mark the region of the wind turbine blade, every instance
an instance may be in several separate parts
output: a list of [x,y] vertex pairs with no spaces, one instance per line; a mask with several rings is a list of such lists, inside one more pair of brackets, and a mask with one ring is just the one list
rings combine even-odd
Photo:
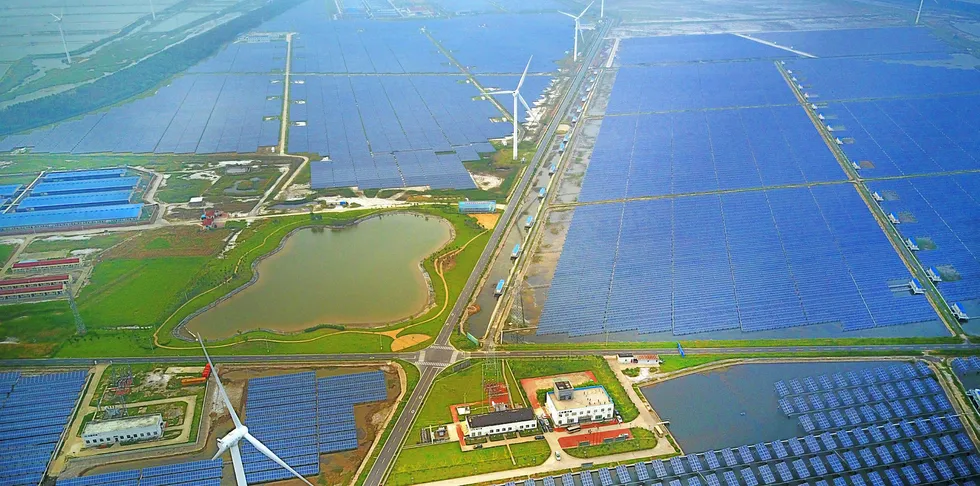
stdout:
[[197,338],[201,346],[207,361],[212,371],[212,375],[215,377],[219,390],[219,392],[225,404],[228,409],[236,428],[242,427],[242,423],[237,415],[231,402],[222,384],[218,375],[218,371],[214,366],[210,359],[200,335],[198,335]]
[[561,11],[558,11],[558,13],[562,14],[569,17],[573,19],[576,19],[577,17],[569,13]]
[[301,480],[306,484],[310,486],[314,486],[276,455],[257,439],[247,433],[243,436],[247,440],[258,450],[264,455],[275,462]]
[[242,460],[239,442],[236,442],[231,448],[232,461],[236,479],[236,484],[239,486],[248,486]]
[[54,18],[56,22],[60,22],[61,20],[62,19],[58,16],[52,13],[49,13],[49,15],[50,15]]
[[498,95],[511,94],[511,95],[515,93],[516,92],[512,90],[508,90],[506,91],[496,91],[490,92],[487,94],[494,95]]
[[518,94],[518,98],[520,102],[525,108],[528,112],[532,111],[530,107],[522,95]]
[[582,30],[583,29],[577,29],[577,32],[579,37],[584,44],[585,41],[584,34]]
[[529,59],[529,60],[521,77],[517,86],[514,91],[519,92],[522,86],[529,68],[532,58],[533,60],[533,54]]
[[594,3],[594,0],[579,14],[578,18],[581,18],[591,7]]

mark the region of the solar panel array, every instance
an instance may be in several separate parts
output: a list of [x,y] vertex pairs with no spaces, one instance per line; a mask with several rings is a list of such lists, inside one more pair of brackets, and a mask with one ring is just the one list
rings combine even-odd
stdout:
[[[801,484],[818,485],[907,484],[956,485],[975,484],[980,477],[980,456],[955,413],[937,413],[920,419],[893,419],[883,423],[848,427],[822,433],[818,438],[812,435],[687,455],[617,467],[614,474],[606,468],[550,477],[548,482],[537,480],[533,485],[552,484],[563,486],[575,486],[579,484],[681,486],[726,484],[732,486]],[[882,375],[871,369],[849,381],[850,375],[841,377],[849,387],[853,382],[871,380],[875,385],[894,384],[913,379],[935,381],[931,371],[923,362],[912,365],[881,366]],[[829,391],[837,388],[836,380],[821,381],[818,390]],[[775,387],[780,395],[792,393],[791,388],[779,381]],[[936,398],[948,401],[943,389],[931,392]],[[815,393],[808,387],[804,393]],[[922,423],[931,424],[927,429]]]
[[287,43],[283,40],[264,42],[249,42],[241,40],[237,42],[230,44],[213,56],[188,69],[188,73],[251,73],[255,74],[278,73],[284,73],[287,47]]
[[974,115],[980,108],[980,96],[974,95],[834,103],[819,111],[835,117],[832,124],[844,128],[840,136],[854,137],[855,142],[841,146],[849,159],[862,164],[862,177],[877,177],[980,169],[980,123]]
[[223,464],[221,459],[214,460],[203,460],[108,473],[69,479],[59,479],[56,483],[60,486],[183,486],[192,484],[196,486],[219,486],[221,481]]
[[617,55],[618,64],[625,66],[648,64],[673,63],[783,58],[796,56],[789,52],[731,34],[712,34],[710,35],[687,35],[625,38],[621,41]]
[[602,122],[578,200],[585,202],[614,199],[779,185],[808,182],[842,180],[846,177],[800,106],[774,107],[646,115],[606,117]]
[[613,90],[606,110],[606,114],[626,114],[685,110],[796,104],[796,99],[774,64],[768,61],[751,61],[747,62],[695,63],[658,66],[624,67],[617,71]]
[[950,54],[934,53],[922,54],[889,55],[887,59],[850,57],[839,58],[797,59],[785,61],[785,66],[793,71],[796,76],[805,82],[807,89],[819,97],[816,101],[828,101],[854,99],[912,97],[944,95],[975,92],[980,82],[980,71],[973,69],[951,69],[957,62]]
[[85,371],[29,376],[22,375],[18,372],[0,372],[0,484],[7,486],[29,485],[33,486],[39,484],[72,416],[88,376]]
[[[319,475],[319,454],[357,449],[358,440],[353,405],[386,399],[387,391],[383,371],[317,378],[312,372],[249,379],[245,421],[252,434],[302,475]],[[289,478],[290,474],[247,443],[241,450],[249,483],[258,483]]]
[[924,297],[893,289],[893,282],[908,282],[909,274],[853,187],[843,185],[821,186],[583,206],[575,210],[538,327],[538,334],[567,334],[577,336],[626,331],[683,335],[723,330],[759,331],[822,323],[841,323],[843,331],[935,320],[934,312]]
[[852,56],[864,56],[911,53],[948,52],[950,48],[933,35],[928,29],[913,27],[888,27],[884,28],[773,32],[752,33],[752,37],[786,46],[821,57]]
[[24,230],[44,226],[69,226],[83,224],[105,224],[138,219],[142,212],[142,204],[130,204],[131,195],[140,181],[140,177],[127,177],[125,168],[44,173],[18,201],[12,211],[0,214],[0,231]]
[[[573,28],[572,20],[552,11],[547,13],[528,15],[488,15],[468,16],[442,20],[432,19],[426,20],[426,28],[442,47],[449,50],[454,59],[475,74],[501,74],[522,72],[529,58],[533,56],[534,60],[530,72],[555,72],[557,68],[556,61],[565,57],[572,40],[568,38]],[[521,32],[521,36],[514,36],[513,32]]]
[[980,203],[976,198],[980,191],[980,174],[961,174],[890,181],[877,181],[868,183],[869,188],[887,196],[880,204],[885,211],[899,215],[903,222],[894,226],[903,236],[917,241],[920,251],[913,253],[925,269],[931,268],[942,280],[935,285],[949,302],[980,298],[980,255],[976,250],[980,244],[980,235],[975,230],[977,221],[980,216]]
[[957,374],[962,375],[969,373],[975,373],[980,372],[980,357],[976,356],[968,356],[970,357],[954,358],[951,362],[951,367]]
[[460,161],[478,158],[473,148],[474,144],[485,150],[487,139],[502,137],[510,132],[509,124],[492,122],[491,118],[501,114],[491,103],[472,99],[479,92],[456,77],[395,77],[355,76],[351,77],[307,77],[302,85],[297,85],[292,99],[306,101],[291,109],[291,120],[306,124],[290,128],[289,147],[292,152],[311,152],[329,156],[330,162],[313,162],[312,186],[316,188],[353,186],[376,188],[428,185],[437,188],[467,189],[476,187]]
[[264,120],[265,117],[280,117],[282,101],[274,98],[283,95],[282,76],[254,75],[204,75],[190,74],[179,77],[149,96],[76,119],[26,133],[9,136],[0,140],[0,152],[27,146],[34,152],[83,154],[115,152],[130,153],[252,153],[263,147],[277,145],[280,125],[277,119]]

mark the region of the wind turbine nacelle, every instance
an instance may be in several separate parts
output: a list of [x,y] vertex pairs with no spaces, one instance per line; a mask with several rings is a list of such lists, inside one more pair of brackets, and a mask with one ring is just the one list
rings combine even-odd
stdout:
[[234,429],[225,436],[217,440],[219,448],[219,455],[222,454],[235,444],[245,437],[248,432],[247,426],[243,425]]

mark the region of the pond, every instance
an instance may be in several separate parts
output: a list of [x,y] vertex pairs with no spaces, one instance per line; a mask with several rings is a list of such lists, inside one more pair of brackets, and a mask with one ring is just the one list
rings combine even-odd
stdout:
[[425,310],[430,299],[428,286],[419,263],[452,239],[452,226],[443,219],[410,213],[396,213],[366,220],[353,227],[338,229],[306,228],[297,231],[287,238],[281,250],[261,261],[257,267],[259,278],[253,284],[188,322],[187,329],[208,339],[226,338],[241,332],[260,329],[288,332],[299,331],[322,324],[381,324],[405,319]]

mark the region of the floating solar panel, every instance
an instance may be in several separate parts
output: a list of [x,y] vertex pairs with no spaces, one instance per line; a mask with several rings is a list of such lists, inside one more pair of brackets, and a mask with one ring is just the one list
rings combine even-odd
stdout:
[[750,468],[745,468],[740,471],[741,475],[745,482],[746,486],[758,486],[759,482],[754,473]]
[[851,386],[859,386],[865,383],[858,374],[854,371],[847,371],[846,373],[847,379]]
[[583,486],[594,486],[593,478],[591,472],[592,471],[583,471],[579,474],[579,478]]
[[721,484],[716,474],[711,473],[704,476],[707,486],[721,486]]
[[901,485],[902,483],[901,479],[898,473],[895,469],[889,468],[884,471],[885,475],[888,479],[889,484],[894,485]]
[[940,476],[945,480],[949,480],[956,477],[949,465],[945,460],[940,459],[935,461],[935,465],[938,471]]
[[895,424],[890,423],[886,424],[882,427],[883,430],[890,440],[897,440],[902,437],[902,433]]
[[873,409],[867,405],[863,405],[859,409],[864,422],[869,423],[875,423],[878,419]]
[[627,470],[626,466],[620,465],[615,467],[615,471],[620,482],[625,484],[632,480]]
[[913,399],[908,399],[904,402],[908,410],[908,415],[916,416],[922,414],[922,410],[918,402]]
[[867,393],[861,388],[856,388],[852,390],[855,399],[858,404],[865,404],[872,400],[869,398]]
[[[955,439],[961,449],[965,451],[973,450],[973,444],[969,437],[965,434],[961,432],[961,433],[956,434]],[[971,461],[976,457],[972,455],[970,455]]]
[[938,393],[942,392],[942,387],[934,380],[936,379],[928,378],[923,380],[923,382],[930,393]]
[[748,446],[743,445],[738,447],[738,451],[740,459],[746,464],[751,464],[755,460]]
[[884,481],[877,471],[872,471],[868,473],[868,478],[872,486],[886,486]]
[[948,399],[942,394],[938,394],[934,396],[934,398],[936,404],[936,408],[940,411],[948,411],[952,409],[952,406]]
[[852,470],[857,470],[862,468],[861,464],[858,460],[856,455],[851,451],[845,451],[842,453],[842,457],[848,468]]
[[814,394],[808,397],[810,404],[814,410],[822,410],[826,407],[819,395]]
[[895,388],[891,383],[886,383],[881,385],[881,389],[887,399],[894,400],[898,398],[898,393]]
[[919,376],[930,376],[932,373],[928,365],[923,361],[916,361],[914,365],[916,371]]
[[886,440],[883,431],[878,427],[871,427],[866,430],[871,437],[874,442],[883,442]]
[[555,477],[547,477],[543,478],[543,485],[546,486],[556,486]]
[[665,467],[664,466],[663,461],[652,461],[650,464],[653,470],[655,477],[660,478],[666,478],[668,475]]
[[839,457],[835,454],[830,454],[826,456],[827,463],[829,464],[830,468],[833,473],[842,473],[845,469],[844,465],[841,462]]
[[914,421],[916,426],[919,430],[921,435],[927,435],[932,433],[932,428],[929,422],[923,418],[919,418]]
[[768,461],[772,459],[772,455],[769,450],[768,446],[764,443],[757,443],[755,447],[756,452],[762,461]]
[[816,428],[811,419],[809,415],[805,414],[801,414],[798,418],[801,425],[806,432],[813,432]]
[[929,455],[918,440],[913,439],[909,444],[913,455],[917,458],[921,459],[927,457]]
[[690,477],[692,478],[688,478],[687,483],[688,486],[702,486],[702,484],[699,478],[697,477]]
[[820,387],[824,390],[830,390],[834,388],[834,385],[829,376],[821,374],[817,378],[818,383],[819,381]]
[[638,463],[634,466],[638,479],[641,481],[646,481],[650,479],[650,475],[646,463]]
[[790,449],[794,455],[799,456],[803,455],[805,452],[801,443],[798,438],[795,437],[788,439],[787,443]]
[[733,471],[726,471],[722,474],[725,480],[727,486],[737,486],[740,484]]
[[923,462],[918,465],[919,470],[925,478],[927,482],[932,483],[939,481],[939,477],[932,465],[927,462]]
[[874,467],[878,464],[877,460],[869,449],[863,448],[859,450],[859,453],[866,466],[870,467]]
[[731,449],[722,449],[721,451],[725,464],[730,467],[738,464],[738,460],[732,452]]
[[908,451],[905,446],[901,443],[896,443],[892,445],[892,450],[895,456],[897,456],[899,461],[904,463],[910,461],[911,457]]
[[825,449],[832,450],[837,448],[837,444],[834,439],[832,434],[828,432],[825,432],[820,435],[820,439],[823,444]]
[[855,439],[859,445],[866,445],[870,443],[870,440],[866,434],[863,429],[855,429],[851,431]]
[[916,379],[908,381],[908,383],[914,391],[916,395],[922,395],[927,393],[927,390],[922,380]]
[[810,435],[804,436],[804,442],[806,445],[809,452],[813,453],[820,452],[821,448],[819,443],[814,436]]
[[563,486],[568,485],[573,485],[574,483],[574,479],[571,473],[566,473],[562,475],[562,484]]
[[846,389],[841,389],[836,392],[842,403],[846,406],[851,406],[855,404],[855,400],[850,391]]
[[835,393],[831,392],[823,393],[823,398],[827,405],[827,407],[833,409],[840,408],[841,404]]
[[847,381],[843,374],[839,372],[837,372],[830,375],[834,383],[837,388],[844,388],[849,386]]
[[806,465],[802,459],[797,459],[792,462],[793,467],[796,472],[798,478],[804,479],[810,477],[810,473]]
[[880,385],[872,385],[868,387],[868,392],[870,396],[872,401],[881,401],[885,399],[885,396],[881,390]]
[[958,451],[958,447],[956,443],[952,437],[944,435],[939,438],[940,443],[943,449],[949,454],[953,454]]
[[696,455],[686,455],[687,462],[689,467],[692,472],[699,472],[704,469],[700,461]]
[[777,395],[781,398],[788,396],[790,394],[790,390],[787,388],[785,383],[781,380],[774,383],[774,385]]
[[936,412],[938,408],[933,401],[929,396],[920,396],[918,399],[921,404],[923,409],[928,413],[932,413]]
[[720,463],[715,452],[713,451],[708,451],[703,454],[704,459],[708,465],[709,469],[717,469],[721,467]]
[[946,422],[950,430],[963,430],[963,424],[957,416],[953,415],[946,415]]
[[687,472],[684,466],[684,464],[680,456],[676,456],[669,459],[669,462],[674,475],[678,475],[683,474]]
[[782,459],[788,457],[789,454],[784,445],[781,441],[775,441],[771,443],[775,454],[777,458]]
[[599,472],[600,484],[603,486],[609,486],[613,485],[613,481],[609,469],[602,468],[597,471]]
[[939,456],[943,454],[943,452],[938,443],[934,438],[927,438],[922,441],[928,451],[932,456]]
[[790,481],[794,478],[788,466],[785,462],[779,462],[775,464],[776,471],[781,481],[786,482]]
[[778,404],[783,413],[787,416],[793,415],[794,410],[788,399],[782,398],[778,400]]
[[820,390],[816,382],[813,378],[808,376],[803,379],[804,385],[809,392],[814,393]]
[[817,476],[825,476],[827,473],[827,469],[826,467],[819,457],[815,456],[809,459],[810,464],[814,471]]

